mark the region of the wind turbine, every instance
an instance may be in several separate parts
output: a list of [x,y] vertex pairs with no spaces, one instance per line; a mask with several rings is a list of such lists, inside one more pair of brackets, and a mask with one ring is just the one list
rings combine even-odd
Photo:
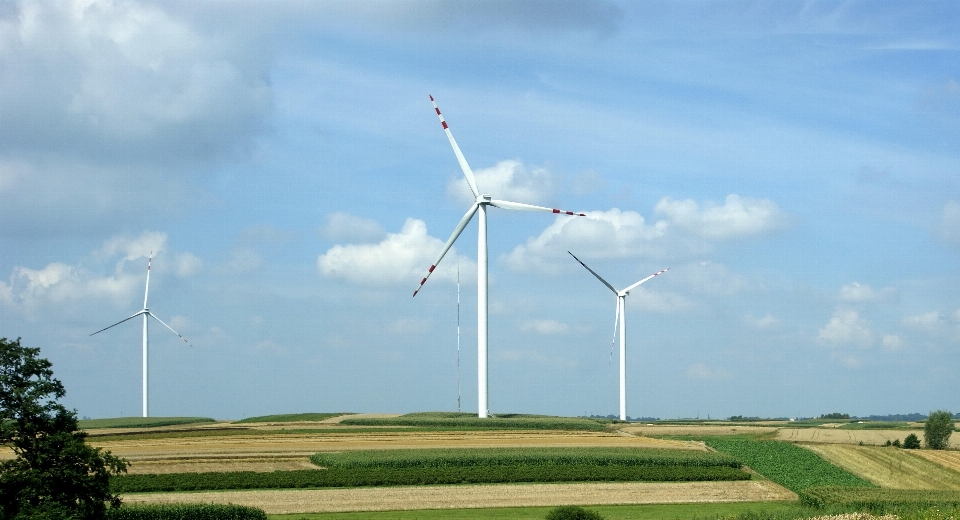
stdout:
[[466,212],[413,294],[414,298],[441,260],[457,239],[475,214],[479,214],[478,227],[478,381],[478,417],[486,418],[489,412],[488,407],[488,260],[487,235],[487,206],[511,210],[535,211],[578,216],[586,216],[586,214],[496,199],[487,194],[481,194],[472,171],[457,144],[432,95],[430,99],[451,145],[470,189],[476,200]]
[[617,325],[619,321],[619,335],[620,341],[619,358],[620,364],[619,368],[620,382],[620,420],[627,420],[626,409],[626,365],[625,361],[626,347],[625,306],[625,299],[632,289],[637,287],[647,281],[669,270],[669,268],[662,270],[647,277],[624,289],[619,291],[569,251],[568,252],[571,256],[607,287],[617,295],[617,304],[614,331],[614,341],[616,340],[617,334]]
[[131,316],[123,320],[91,334],[92,336],[139,316],[143,316],[142,353],[142,417],[148,417],[148,316],[153,318],[170,330],[186,343],[191,346],[187,340],[168,325],[153,314],[148,308],[147,303],[149,288],[150,269],[152,261],[152,253],[151,251],[148,261],[145,292],[143,309]]

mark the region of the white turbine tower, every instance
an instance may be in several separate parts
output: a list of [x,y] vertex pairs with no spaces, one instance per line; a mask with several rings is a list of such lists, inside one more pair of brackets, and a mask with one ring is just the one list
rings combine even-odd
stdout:
[[148,316],[153,318],[170,330],[186,343],[190,346],[190,343],[172,328],[153,314],[148,308],[147,303],[149,288],[150,268],[152,261],[152,251],[151,253],[148,262],[143,309],[131,316],[123,320],[91,334],[91,336],[97,334],[134,318],[142,315],[143,319],[142,350],[142,413],[143,417],[148,417]]
[[607,287],[617,295],[617,304],[614,328],[614,341],[616,340],[617,334],[617,325],[619,321],[619,336],[620,340],[619,359],[620,363],[619,367],[620,385],[620,420],[627,420],[626,407],[626,365],[625,361],[626,347],[625,306],[625,298],[632,290],[647,281],[669,270],[669,268],[660,271],[647,277],[624,289],[619,291],[610,284],[578,258],[568,251],[570,255]]
[[487,216],[486,212],[488,206],[512,210],[536,211],[579,216],[587,216],[584,214],[527,204],[494,199],[489,194],[481,194],[472,171],[457,144],[433,97],[429,96],[472,193],[476,199],[459,223],[413,294],[416,295],[475,214],[479,213],[478,230],[478,417],[485,419],[488,415],[488,379],[487,374],[488,354],[488,282]]

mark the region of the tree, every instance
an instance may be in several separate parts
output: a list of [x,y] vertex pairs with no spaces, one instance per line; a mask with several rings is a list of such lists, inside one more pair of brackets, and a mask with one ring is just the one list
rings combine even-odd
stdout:
[[110,493],[109,480],[111,475],[126,472],[126,461],[85,443],[86,433],[78,430],[76,414],[56,402],[66,394],[62,383],[54,378],[50,361],[39,357],[39,348],[22,347],[19,338],[13,342],[0,337],[0,444],[11,447],[16,455],[15,459],[0,463],[0,520],[51,519],[73,519],[82,520],[103,518],[108,505],[119,508],[120,498]]
[[919,449],[921,446],[919,438],[914,434],[912,433],[905,437],[903,444],[903,448],[908,449]]
[[939,450],[948,448],[949,443],[949,439],[954,429],[954,421],[951,412],[941,410],[930,413],[925,423],[924,432],[925,443],[927,448]]

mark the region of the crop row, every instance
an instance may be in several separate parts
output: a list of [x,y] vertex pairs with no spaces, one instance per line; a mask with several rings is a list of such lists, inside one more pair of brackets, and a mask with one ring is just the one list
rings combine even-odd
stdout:
[[730,455],[767,478],[795,492],[815,486],[832,486],[875,487],[875,485],[826,461],[814,453],[795,445],[779,441],[736,438],[711,437],[704,440],[710,447]]
[[840,506],[860,509],[879,510],[901,507],[945,505],[955,507],[960,506],[960,491],[903,489],[825,486],[807,488],[798,493],[802,504],[813,507],[821,508],[829,506]]
[[653,481],[660,482],[749,480],[749,475],[741,470],[727,466],[613,466],[567,465],[537,466],[517,465],[513,466],[490,466],[423,468],[365,468],[263,472],[236,472],[123,475],[111,478],[111,489],[118,493],[245,489],[307,488],[484,483],[547,482],[624,481]]
[[311,457],[311,461],[321,467],[346,469],[355,468],[431,468],[454,467],[517,466],[548,466],[567,465],[590,466],[668,466],[713,467],[724,466],[737,469],[741,467],[741,463],[730,455],[712,452],[681,450],[617,448],[455,448],[449,449],[367,450],[332,453],[317,453]]
[[491,417],[481,419],[475,416],[448,417],[422,414],[387,418],[347,418],[340,422],[344,425],[361,426],[403,426],[448,429],[484,430],[493,429],[560,430],[587,431],[607,431],[606,423],[586,418],[542,417]]
[[169,505],[139,505],[108,509],[104,520],[266,520],[267,516],[263,510],[257,508],[234,505],[192,504],[173,504]]

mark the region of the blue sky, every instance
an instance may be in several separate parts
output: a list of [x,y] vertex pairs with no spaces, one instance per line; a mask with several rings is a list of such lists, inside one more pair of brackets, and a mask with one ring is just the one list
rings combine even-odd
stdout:
[[80,0],[52,4],[0,2],[0,334],[41,348],[68,390],[65,403],[87,417],[140,414],[140,324],[133,321],[92,337],[88,334],[140,310],[147,255],[154,250],[149,308],[193,343],[191,348],[157,325],[151,327],[151,415],[232,417],[307,411],[398,412],[457,409],[456,265],[461,265],[461,384],[463,411],[476,411],[476,223],[472,222],[415,300],[412,291],[470,203],[459,168],[428,99],[434,95],[484,191],[499,198],[586,212],[589,218],[490,210],[490,410],[495,413],[612,414],[618,410],[617,358],[610,355],[615,298],[565,253],[569,249],[621,288],[665,267],[672,269],[628,296],[628,415],[658,417],[809,416],[836,411],[859,415],[960,409],[956,380],[960,351],[960,6],[952,2],[358,2],[108,2]]

